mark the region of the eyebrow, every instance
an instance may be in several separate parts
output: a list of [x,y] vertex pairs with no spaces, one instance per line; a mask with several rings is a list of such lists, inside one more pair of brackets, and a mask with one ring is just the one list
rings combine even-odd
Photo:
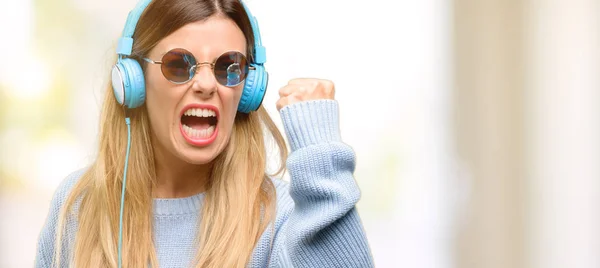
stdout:
[[[182,49],[188,52],[197,60],[197,58],[194,53],[184,48],[180,47],[174,47],[164,52],[159,55],[159,58],[161,58],[166,54],[171,51],[177,49]],[[213,59],[213,61],[214,61],[224,54],[228,52],[238,52],[240,53],[246,57],[248,57],[245,52],[240,51],[235,49],[231,50],[226,50]]]

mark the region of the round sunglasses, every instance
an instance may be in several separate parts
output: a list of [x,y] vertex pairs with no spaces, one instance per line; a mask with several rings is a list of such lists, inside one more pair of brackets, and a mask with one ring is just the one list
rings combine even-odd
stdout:
[[161,71],[165,78],[171,82],[177,84],[184,84],[191,80],[195,75],[199,67],[203,65],[210,65],[216,79],[218,83],[224,86],[231,87],[237,86],[245,80],[250,69],[255,69],[249,65],[247,59],[242,53],[235,51],[228,51],[219,56],[213,63],[207,62],[198,63],[192,53],[182,48],[176,48],[169,51],[163,55],[161,61],[155,61],[148,58],[142,58],[147,62],[161,65]]

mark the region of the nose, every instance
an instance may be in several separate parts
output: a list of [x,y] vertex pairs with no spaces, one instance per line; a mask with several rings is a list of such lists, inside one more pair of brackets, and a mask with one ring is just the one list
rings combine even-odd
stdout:
[[[214,76],[213,71],[213,67],[212,63],[200,63],[194,66],[192,71],[196,72],[193,79],[193,88],[195,92],[204,98],[208,98],[212,96],[216,92],[217,88],[217,82]],[[204,64],[207,65],[206,68],[202,68]]]

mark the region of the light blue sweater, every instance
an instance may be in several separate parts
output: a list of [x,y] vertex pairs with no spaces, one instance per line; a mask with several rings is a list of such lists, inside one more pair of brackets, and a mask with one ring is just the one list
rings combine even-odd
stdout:
[[[254,250],[248,267],[374,267],[373,260],[361,221],[355,206],[360,197],[360,191],[353,177],[355,165],[355,155],[352,149],[341,141],[339,127],[337,102],[333,100],[318,100],[298,103],[286,106],[280,112],[287,137],[292,150],[286,163],[290,176],[290,183],[277,179],[272,179],[277,191],[277,213],[273,228],[268,228],[261,237]],[[194,241],[204,195],[202,193],[189,197],[173,199],[154,199],[154,235],[156,251],[160,267],[189,267],[197,249]],[[57,189],[51,202],[48,217],[39,237],[35,267],[50,267],[54,251],[56,228],[59,210],[71,189],[83,172],[78,170],[66,178]],[[69,222],[66,227],[66,240],[72,240],[77,229],[77,222]],[[72,243],[66,242],[68,251]]]

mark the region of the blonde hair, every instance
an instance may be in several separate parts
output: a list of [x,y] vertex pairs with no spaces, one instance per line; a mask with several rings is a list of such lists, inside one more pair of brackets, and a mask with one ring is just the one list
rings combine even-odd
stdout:
[[[267,159],[266,138],[272,138],[279,152],[280,167],[272,176],[283,173],[287,150],[282,134],[261,105],[258,111],[249,114],[237,113],[233,126],[230,141],[224,150],[214,161],[202,209],[202,217],[197,238],[199,249],[194,262],[195,267],[244,267],[248,262],[256,244],[266,228],[274,219],[276,198],[274,186],[266,173]],[[61,261],[66,259],[75,267],[116,267],[120,200],[127,141],[127,132],[123,108],[114,100],[110,81],[106,89],[101,113],[98,157],[81,177],[68,195],[59,217],[54,264],[58,267]],[[123,244],[122,257],[123,267],[158,266],[152,236],[153,208],[152,192],[156,182],[155,164],[151,138],[150,121],[145,104],[139,108],[128,111],[131,121],[131,152],[129,161],[123,222]],[[156,0],[147,7],[138,24],[134,38],[133,56],[138,58],[148,52],[161,38],[190,22],[201,20],[218,13],[225,14],[234,20],[245,34],[249,46],[248,56],[252,59],[251,48],[253,37],[247,16],[238,1],[174,1]],[[61,252],[63,240],[65,223],[75,216],[78,222],[78,229],[71,252]]]

